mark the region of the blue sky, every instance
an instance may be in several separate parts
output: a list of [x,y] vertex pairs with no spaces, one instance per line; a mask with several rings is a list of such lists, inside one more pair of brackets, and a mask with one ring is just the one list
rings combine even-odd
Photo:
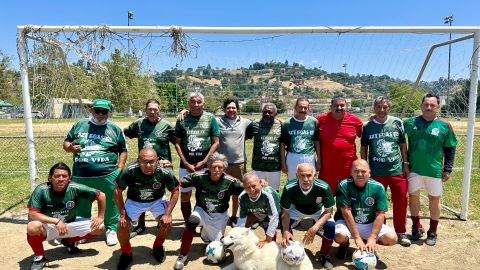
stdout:
[[[47,25],[96,25],[100,24],[127,25],[127,11],[134,11],[134,19],[130,25],[173,25],[196,26],[362,26],[442,26],[444,16],[454,15],[454,26],[480,26],[480,4],[479,0],[457,1],[414,1],[410,0],[398,1],[269,1],[208,1],[89,1],[40,1],[27,1],[3,1],[0,19],[0,50],[17,61],[16,50],[16,26],[28,24]],[[253,44],[253,50],[239,55],[245,61],[238,60],[228,60],[234,57],[227,45],[221,48],[208,44],[203,47],[213,46],[211,51],[199,53],[202,57],[195,61],[184,61],[180,65],[184,67],[213,62],[213,66],[225,66],[229,67],[247,64],[260,55],[258,61],[279,60],[286,59],[303,63],[308,66],[318,65],[331,71],[342,71],[342,63],[349,62],[349,72],[365,73],[359,69],[355,71],[355,66],[361,66],[365,60],[356,59],[356,53],[346,49],[344,43],[340,43],[331,50],[341,54],[343,59],[330,60],[325,56],[316,56],[302,55],[302,51],[315,50],[311,45],[295,45],[303,42],[313,43],[310,39],[296,38],[294,42],[280,38],[273,50],[268,50],[270,44],[266,42]],[[165,69],[172,65],[171,61],[153,64],[155,69]],[[412,41],[413,47],[423,47],[437,39],[431,41]],[[394,41],[386,39],[377,41],[389,47],[398,42],[396,37]],[[373,69],[383,69],[382,61],[377,61]],[[234,47],[234,50],[248,50],[244,46]],[[332,43],[329,37],[322,40]],[[364,40],[353,43],[355,47]],[[375,58],[376,51],[369,58]],[[215,37],[210,39],[226,39]],[[404,47],[398,51],[406,51]],[[412,74],[404,76],[410,78]],[[444,50],[440,55],[446,54]],[[377,71],[365,71],[373,73]],[[362,45],[368,47],[373,45]]]

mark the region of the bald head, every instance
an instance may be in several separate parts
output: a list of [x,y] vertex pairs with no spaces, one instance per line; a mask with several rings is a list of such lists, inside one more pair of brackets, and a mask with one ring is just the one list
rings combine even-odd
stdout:
[[357,187],[363,188],[366,184],[367,181],[370,176],[370,169],[368,164],[365,160],[361,159],[356,159],[352,164],[351,174]]
[[156,151],[152,148],[148,147],[149,148],[144,148],[140,151],[138,156],[138,160],[137,160],[140,166],[140,168],[143,174],[147,175],[151,175],[154,173],[157,166],[158,158]]
[[313,182],[315,179],[315,168],[313,164],[307,163],[302,163],[297,166],[297,169],[296,174],[298,181],[298,182],[302,190],[307,191],[312,187]]

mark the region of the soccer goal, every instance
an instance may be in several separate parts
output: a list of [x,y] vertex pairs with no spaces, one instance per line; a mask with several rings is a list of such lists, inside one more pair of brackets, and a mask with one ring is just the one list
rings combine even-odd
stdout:
[[467,219],[471,170],[480,168],[480,138],[475,135],[475,117],[477,102],[480,27],[251,27],[122,26],[39,26],[27,25],[18,27],[18,49],[23,96],[29,170],[31,189],[35,187],[40,175],[45,173],[52,161],[70,161],[72,156],[61,149],[61,142],[76,118],[88,116],[92,99],[101,97],[112,100],[114,107],[113,120],[124,126],[141,116],[147,98],[160,99],[162,115],[173,115],[184,108],[188,92],[201,91],[206,98],[206,111],[221,113],[222,99],[232,95],[238,97],[241,103],[241,111],[257,118],[262,103],[273,101],[284,115],[290,114],[295,100],[299,95],[310,98],[313,115],[328,110],[329,100],[336,95],[343,95],[349,102],[351,111],[366,120],[371,111],[374,98],[381,95],[390,97],[393,105],[392,114],[404,118],[419,114],[420,99],[428,91],[441,96],[442,116],[451,122],[459,138],[460,143],[455,164],[458,180],[462,179],[461,204],[455,212],[463,219]]

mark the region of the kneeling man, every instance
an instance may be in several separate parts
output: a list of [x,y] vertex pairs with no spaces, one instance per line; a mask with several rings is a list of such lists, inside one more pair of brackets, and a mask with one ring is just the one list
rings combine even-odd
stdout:
[[[70,182],[71,176],[71,169],[64,163],[57,163],[51,167],[48,178],[49,182],[38,185],[33,192],[28,203],[28,216],[29,222],[27,226],[27,240],[35,255],[31,269],[43,269],[47,261],[45,257],[45,253],[42,242],[57,239],[62,239],[61,242],[67,249],[67,253],[74,254],[81,252],[75,245],[78,240],[87,239],[102,233],[104,228],[103,220],[106,202],[104,193],[92,188],[79,184]],[[98,213],[97,217],[87,218],[76,217],[76,211],[80,198],[86,199],[92,201],[97,200],[98,206]]]
[[352,164],[351,177],[343,180],[338,184],[336,201],[337,211],[335,214],[336,225],[335,230],[335,242],[340,244],[337,254],[337,258],[345,258],[349,245],[349,239],[353,238],[358,249],[370,252],[375,254],[376,248],[376,244],[389,245],[394,245],[397,241],[397,236],[394,230],[390,227],[384,224],[385,213],[388,209],[386,195],[383,185],[376,181],[370,178],[370,171],[368,163],[362,159],[357,159]]
[[[168,170],[160,167],[156,151],[152,148],[145,148],[140,151],[137,162],[130,164],[127,168],[123,169],[119,177],[115,182],[114,199],[120,214],[118,226],[117,235],[121,248],[120,260],[116,269],[126,269],[132,260],[132,248],[130,242],[130,235],[129,230],[132,222],[138,221],[140,215],[147,211],[151,212],[160,226],[153,244],[153,255],[158,262],[162,263],[165,259],[165,251],[163,244],[171,229],[172,219],[172,212],[177,202],[179,185],[178,181],[174,175]],[[166,187],[171,192],[170,201],[166,198],[165,191]],[[126,201],[124,203],[122,191],[128,188]]]

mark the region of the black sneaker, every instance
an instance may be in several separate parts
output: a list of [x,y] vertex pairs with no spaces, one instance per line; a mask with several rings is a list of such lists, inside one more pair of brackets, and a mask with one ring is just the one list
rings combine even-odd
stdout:
[[424,229],[422,228],[417,228],[416,226],[412,226],[412,231],[411,240],[414,241],[418,241],[422,236],[423,238],[424,233]]
[[250,228],[253,230],[257,229],[260,225],[260,222],[259,221],[255,221],[251,226]]
[[68,253],[72,255],[80,253],[82,251],[74,244],[68,244],[66,239],[65,238],[61,240],[61,244],[65,246]]
[[46,265],[48,261],[47,260],[44,256],[35,256],[34,258],[30,269],[33,270],[39,270],[43,269]]
[[336,257],[340,259],[344,259],[346,258],[349,247],[349,245],[341,245],[343,244],[339,245],[336,255]]
[[162,263],[164,262],[166,258],[165,253],[165,248],[163,246],[153,247],[153,255],[158,262]]
[[131,233],[130,234],[130,238],[132,238],[138,235],[143,233],[146,229],[145,225],[142,226],[138,225],[133,228]]
[[427,237],[425,241],[426,244],[430,246],[434,246],[436,244],[437,238],[437,234],[434,232],[429,230],[427,233]]
[[332,261],[330,257],[328,255],[324,254],[320,254],[318,258],[319,263],[326,269],[332,269],[333,267]]
[[229,216],[228,225],[233,228],[234,227],[235,227],[238,220],[239,219],[235,216],[231,216],[230,218]]
[[117,270],[126,270],[131,263],[133,258],[131,257],[133,256],[122,252],[120,256],[120,259],[117,266]]

